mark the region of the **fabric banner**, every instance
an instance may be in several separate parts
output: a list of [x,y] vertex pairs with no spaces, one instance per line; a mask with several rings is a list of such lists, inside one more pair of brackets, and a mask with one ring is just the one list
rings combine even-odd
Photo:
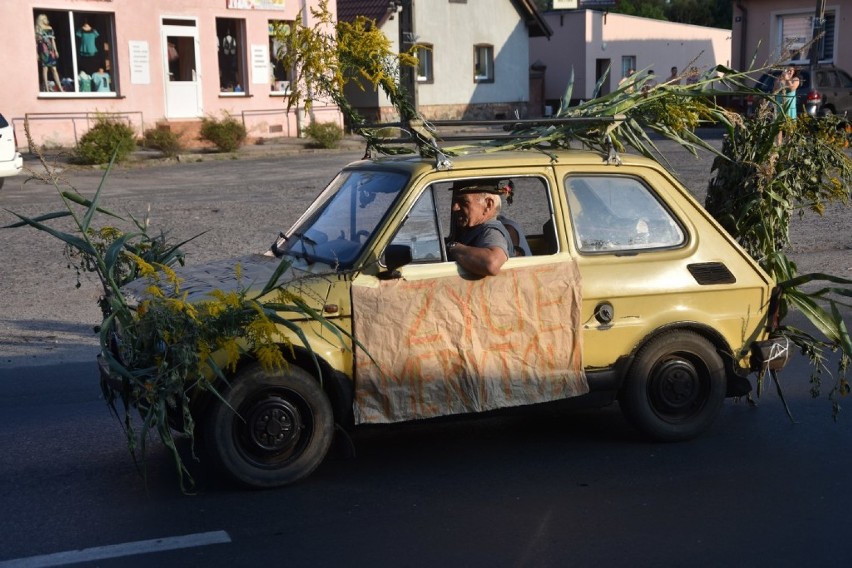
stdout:
[[354,332],[364,348],[356,351],[355,390],[355,423],[384,423],[503,408],[568,398],[589,392],[582,364],[582,341],[580,320],[581,284],[576,262],[565,263],[504,269],[498,276],[469,281],[455,276],[408,281],[401,279],[380,282],[377,286],[352,285]]

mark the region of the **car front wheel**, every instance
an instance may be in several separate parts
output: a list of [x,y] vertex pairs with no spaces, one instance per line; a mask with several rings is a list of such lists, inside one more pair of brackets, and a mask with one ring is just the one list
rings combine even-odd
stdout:
[[708,429],[720,412],[726,394],[726,376],[722,359],[716,349],[707,339],[692,331],[678,330],[662,334],[640,349],[619,395],[619,402],[623,412],[629,421],[644,434],[658,441],[678,441],[693,438]]
[[327,397],[316,380],[301,368],[291,365],[279,373],[265,371],[259,364],[252,364],[237,375],[205,417],[204,432],[206,447],[219,466],[234,479],[250,487],[265,488],[285,485],[303,479],[316,469],[324,458],[332,441],[334,421],[331,406]]

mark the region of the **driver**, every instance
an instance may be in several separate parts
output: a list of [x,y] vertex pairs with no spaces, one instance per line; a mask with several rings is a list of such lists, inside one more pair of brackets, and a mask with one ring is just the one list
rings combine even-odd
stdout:
[[447,244],[447,253],[449,260],[455,261],[466,271],[479,276],[491,276],[499,274],[501,268],[510,256],[510,238],[503,224],[497,219],[502,205],[501,194],[508,190],[498,186],[497,180],[467,180],[453,185],[452,214],[454,229],[453,240]]

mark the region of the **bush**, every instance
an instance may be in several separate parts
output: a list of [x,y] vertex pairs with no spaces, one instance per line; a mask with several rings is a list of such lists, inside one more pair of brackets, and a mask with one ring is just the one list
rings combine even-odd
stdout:
[[313,141],[312,146],[315,147],[329,149],[337,148],[343,136],[343,130],[339,125],[333,122],[327,122],[323,123],[317,122],[313,122],[304,128],[304,134]]
[[223,119],[219,120],[212,117],[205,117],[202,121],[200,135],[200,139],[211,142],[216,146],[218,150],[225,152],[233,152],[243,145],[246,139],[247,133],[245,126],[230,115],[226,115]]
[[144,147],[161,151],[166,157],[175,157],[183,150],[183,146],[180,135],[170,130],[163,128],[153,128],[145,131],[143,141]]
[[109,162],[115,151],[115,162],[119,163],[127,159],[136,146],[136,134],[132,127],[122,121],[108,117],[98,117],[95,125],[82,136],[74,152],[75,161],[84,164],[105,164]]

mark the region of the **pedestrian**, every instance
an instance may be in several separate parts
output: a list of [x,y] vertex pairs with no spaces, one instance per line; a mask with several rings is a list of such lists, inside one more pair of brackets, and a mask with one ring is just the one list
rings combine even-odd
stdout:
[[672,66],[670,71],[672,72],[665,82],[668,84],[675,85],[679,85],[682,83],[682,79],[678,75],[678,69],[676,66]]
[[[800,81],[797,70],[791,66],[787,66],[775,80],[773,90],[776,102],[780,111],[779,116],[792,120],[797,119],[797,90],[800,85]],[[777,137],[777,144],[781,145],[783,138],[783,134],[780,128]]]

